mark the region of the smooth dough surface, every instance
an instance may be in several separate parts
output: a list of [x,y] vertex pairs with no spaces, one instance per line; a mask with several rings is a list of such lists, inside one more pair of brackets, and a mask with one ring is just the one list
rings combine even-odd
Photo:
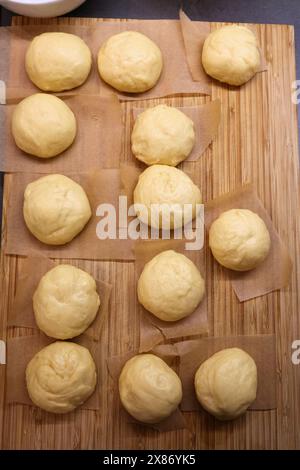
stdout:
[[24,193],[24,198],[23,213],[25,222],[29,230],[37,239],[44,243],[52,245],[62,245],[72,240],[84,228],[91,216],[91,210],[89,202],[85,192],[81,186],[71,179],[63,175],[57,174],[52,174],[40,178],[28,184]]
[[182,387],[181,382],[177,374],[160,358],[152,354],[140,354],[129,359],[124,366],[119,378],[119,391],[121,402],[128,413],[141,422],[150,423],[157,423],[168,417],[178,406],[182,398]]
[[69,147],[74,141],[76,134],[76,119],[71,109],[67,106],[63,100],[53,95],[37,93],[22,100],[15,108],[12,117],[12,133],[16,144],[20,149],[29,154],[42,158],[49,158],[57,156]]
[[140,276],[137,287],[138,299],[141,304],[149,311],[157,317],[165,321],[176,321],[189,315],[196,309],[203,297],[205,292],[205,283],[199,271],[193,262],[184,255],[171,250],[167,250],[158,254],[146,264]]
[[164,105],[159,105],[148,109],[138,115],[135,122],[131,138],[132,151],[136,158],[148,165],[159,164],[163,164],[175,166],[188,157],[192,150],[195,142],[194,122],[182,112],[176,108]]
[[263,262],[269,253],[271,241],[268,230],[263,220],[255,213],[246,209],[232,209],[222,213],[213,223],[209,231],[209,245],[213,255],[218,262],[226,268],[238,271],[245,271],[253,269]]
[[66,413],[71,411],[86,401],[89,396],[94,392],[97,380],[97,376],[95,364],[91,355],[87,348],[72,342],[59,341],[51,344],[39,351],[31,360],[28,364],[26,370],[26,381],[28,393],[33,403],[39,407],[49,412],[56,413]]
[[229,348],[217,352],[204,362],[200,366],[195,375],[195,389],[198,400],[205,410],[221,420],[231,420],[243,414],[256,398],[257,386],[257,368],[254,360],[248,353],[238,348]]
[[86,272],[71,265],[67,265],[61,264],[48,271],[41,279],[33,296],[33,308],[37,324],[40,330],[50,337],[58,339],[69,339],[79,335],[85,331],[94,320],[99,309],[100,301],[96,288],[96,284],[94,278]]
[[98,68],[101,78],[107,83],[119,91],[124,92],[138,93],[147,91],[155,85],[160,77],[163,65],[162,53],[157,45],[150,39],[146,36],[138,32],[132,31],[125,31],[112,36],[106,40],[100,49],[98,55]]
[[65,90],[69,90],[79,86],[85,82],[90,72],[92,64],[92,57],[90,49],[82,39],[76,35],[62,32],[46,32],[35,37],[31,42],[27,50],[25,60],[25,65],[26,71],[31,81],[39,88],[44,91],[58,92]]
[[260,68],[261,58],[257,39],[255,35],[251,30],[244,26],[234,25],[227,25],[210,33],[206,39],[203,47],[202,56],[202,63],[206,73],[219,81],[238,86],[243,84],[252,78]]
[[180,227],[188,223],[196,217],[197,213],[197,204],[201,204],[201,193],[199,189],[185,173],[177,168],[165,165],[154,165],[149,167],[140,175],[134,191],[134,205],[137,216],[143,223],[150,225],[155,228],[161,228],[168,229],[170,224],[171,229]]

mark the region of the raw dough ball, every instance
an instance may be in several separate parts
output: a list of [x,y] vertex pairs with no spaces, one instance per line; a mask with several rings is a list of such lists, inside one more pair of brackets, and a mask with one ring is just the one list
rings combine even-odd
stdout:
[[219,81],[238,86],[243,84],[252,78],[260,68],[260,64],[261,58],[257,40],[255,34],[245,26],[229,25],[216,30],[209,34],[204,43],[202,54],[202,63],[206,73]]
[[25,62],[26,71],[31,81],[39,88],[45,91],[60,92],[58,91],[69,90],[79,86],[85,82],[90,72],[92,64],[92,57],[90,49],[80,37],[72,34],[60,32],[48,32],[35,37],[30,44],[26,53]]
[[228,420],[233,419],[244,413],[256,398],[257,384],[257,370],[255,362],[249,354],[238,348],[232,348],[219,351],[202,363],[195,375],[195,389],[198,400],[205,410],[221,420]]
[[269,252],[271,242],[268,230],[263,220],[255,213],[246,209],[231,209],[221,214],[212,224],[209,233],[209,245],[216,260],[222,265],[229,269],[240,271],[245,271],[253,269],[259,265],[267,256]]
[[161,164],[176,166],[190,154],[195,142],[194,124],[192,120],[179,110],[175,108],[164,105],[160,105],[148,109],[137,116],[131,137],[132,151],[136,158],[142,161],[148,165]]
[[111,86],[122,92],[138,93],[147,91],[155,85],[160,77],[163,65],[163,61],[161,52],[157,45],[146,36],[138,32],[132,31],[126,31],[114,35],[107,39],[99,50],[98,57],[98,67],[101,78]]
[[85,331],[94,320],[99,309],[100,301],[96,288],[95,280],[86,272],[71,265],[65,265],[61,264],[48,271],[41,279],[35,292],[33,298],[33,309],[38,327],[48,336],[58,339],[69,339],[79,335]]
[[81,186],[71,179],[63,175],[57,174],[52,174],[40,178],[27,185],[24,195],[24,200],[23,213],[26,225],[32,234],[39,240],[44,243],[52,245],[62,245],[72,240],[84,228],[91,216],[91,210],[89,202],[85,192]]
[[171,250],[160,253],[146,264],[139,279],[137,291],[139,302],[150,312],[162,320],[167,321],[175,321],[185,317],[194,311],[204,296],[205,290],[205,283],[199,271],[192,261],[184,255]]
[[[134,204],[137,217],[144,223],[152,226],[155,228],[162,228],[166,229],[171,228],[178,228],[188,223],[196,217],[197,213],[197,209],[196,205],[201,203],[201,194],[199,189],[187,175],[182,171],[176,168],[165,165],[154,165],[147,168],[139,177],[138,182],[134,191]],[[170,215],[170,225],[168,221]]]
[[37,93],[22,100],[16,107],[13,113],[12,120],[12,133],[16,144],[20,149],[29,154],[42,158],[48,158],[56,156],[68,148],[74,141],[76,134],[76,120],[74,115],[70,108],[59,98],[55,96],[47,94]]
[[157,423],[165,419],[175,411],[182,399],[182,387],[180,379],[174,371],[160,358],[152,354],[142,354],[133,357],[127,361],[123,368],[119,378],[119,390],[121,402],[128,413],[141,422],[150,423]]
[[26,381],[28,393],[34,404],[47,411],[55,413],[66,413],[71,411],[86,401],[94,391],[97,380],[97,375],[94,361],[88,349],[73,342],[54,342],[41,350],[33,357],[27,366],[26,371]]

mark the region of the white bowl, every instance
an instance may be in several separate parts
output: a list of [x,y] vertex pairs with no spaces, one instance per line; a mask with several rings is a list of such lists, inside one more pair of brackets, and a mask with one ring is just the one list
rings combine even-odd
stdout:
[[21,15],[32,17],[53,17],[62,15],[69,12],[74,9],[81,5],[86,0],[0,0],[0,5],[12,11]]

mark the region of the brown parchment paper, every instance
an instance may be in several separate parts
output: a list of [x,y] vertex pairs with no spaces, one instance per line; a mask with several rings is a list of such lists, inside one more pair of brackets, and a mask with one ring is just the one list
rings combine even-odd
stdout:
[[202,409],[197,400],[194,388],[194,376],[200,365],[211,356],[215,353],[223,349],[237,347],[246,351],[253,358],[257,365],[258,379],[257,397],[249,409],[258,410],[267,410],[277,408],[276,385],[276,346],[275,335],[262,335],[246,336],[224,337],[215,337],[203,338],[199,340],[184,341],[175,345],[177,351],[180,359],[179,372],[183,388],[183,398],[180,408],[184,411],[194,411]]
[[[189,67],[189,69],[194,80],[201,83],[205,83],[208,90],[210,90],[211,86],[212,78],[207,75],[202,65],[202,59],[201,61],[203,47],[206,37],[210,34],[211,30],[210,23],[198,21],[193,21],[180,9],[180,21],[184,44],[185,46],[186,56]],[[267,62],[260,47],[261,63],[259,72],[266,71],[267,69]],[[252,30],[255,35],[257,33],[254,25],[247,25],[248,28]]]
[[213,221],[223,212],[233,208],[240,209],[248,209],[258,214],[264,221],[270,234],[271,242],[271,246],[270,251],[266,259],[256,268],[252,270],[244,272],[239,272],[231,270],[225,268],[230,278],[234,290],[238,298],[242,302],[254,298],[285,287],[289,283],[292,267],[292,263],[287,249],[281,240],[269,216],[262,203],[256,194],[251,184],[247,184],[232,193],[228,193],[208,202],[205,206],[205,225],[208,231]]
[[[140,321],[140,352],[144,352],[148,351],[163,341],[186,336],[208,335],[208,293],[206,292],[204,297],[194,312],[188,316],[175,322],[168,322],[161,320],[152,314],[139,303]],[[146,263],[150,261],[153,257],[162,252],[170,249],[183,254],[189,258],[197,267],[205,281],[205,261],[204,250],[197,251],[185,250],[185,240],[153,240],[137,241],[135,247],[136,260],[135,263],[135,270],[136,286],[141,273]]]
[[[31,254],[23,263],[22,267],[17,280],[17,289],[8,318],[8,326],[26,327],[31,328],[38,329],[35,319],[32,301],[33,296],[43,275],[59,264],[45,257]],[[96,340],[99,340],[103,325],[108,315],[109,307],[109,302],[112,288],[111,284],[106,283],[100,280],[95,279],[97,291],[100,298],[100,306],[94,321],[84,332],[83,334]]]
[[[138,351],[132,351],[118,356],[114,356],[108,359],[107,362],[108,371],[115,382],[115,394],[117,405],[122,411],[125,420],[133,424],[149,427],[161,432],[163,432],[185,428],[186,424],[182,414],[178,408],[167,418],[160,423],[152,424],[143,423],[137,420],[127,413],[127,412],[123,407],[119,398],[118,385],[119,376],[123,367],[128,360],[139,353]],[[177,352],[173,345],[161,345],[154,348],[150,353],[154,354],[162,359],[171,367],[176,369],[176,358]]]
[[30,82],[25,70],[25,54],[28,46],[33,37],[43,32],[50,31],[61,31],[76,34],[86,41],[92,52],[93,64],[90,75],[85,83],[79,87],[80,93],[96,94],[100,92],[103,96],[115,90],[100,79],[97,67],[97,54],[104,41],[112,35],[127,30],[137,31],[143,33],[155,42],[160,48],[163,55],[164,67],[160,78],[155,87],[144,93],[133,94],[119,93],[119,97],[124,100],[146,99],[184,93],[188,94],[193,93],[210,94],[210,90],[205,83],[194,83],[187,64],[181,31],[180,22],[176,20],[130,20],[125,22],[117,19],[96,23],[90,26],[68,25],[57,25],[17,26],[1,28],[0,39],[1,49],[8,57],[7,66],[1,75],[8,76],[7,88],[28,88],[33,92],[38,89]]
[[[221,113],[221,105],[220,100],[215,100],[202,105],[186,107],[178,107],[178,109],[188,116],[194,122],[195,136],[195,144],[189,156],[184,161],[197,161],[209,145],[213,140],[217,133],[220,121]],[[134,119],[147,108],[133,108],[133,115]],[[137,162],[138,160],[133,156],[133,161]]]
[[35,238],[26,227],[23,216],[23,203],[24,191],[28,183],[43,175],[24,173],[16,173],[11,175],[11,181],[8,199],[6,230],[4,237],[4,250],[6,254],[13,254],[27,256],[32,250],[50,258],[113,260],[134,260],[133,245],[135,241],[128,239],[109,239],[101,240],[97,237],[96,228],[100,219],[97,215],[98,205],[104,203],[111,204],[119,210],[119,195],[121,190],[120,173],[119,169],[108,169],[100,170],[96,169],[93,173],[83,173],[69,176],[83,187],[89,199],[92,211],[92,217],[81,233],[76,236],[72,241],[65,245],[59,246],[46,245]]
[[[27,365],[34,355],[43,348],[54,341],[42,334],[37,334],[30,336],[25,336],[13,338],[7,340],[7,356],[6,379],[6,403],[18,403],[35,406],[30,399],[26,387],[25,373]],[[99,409],[100,403],[100,393],[102,376],[101,369],[101,360],[99,343],[83,335],[72,342],[77,343],[87,348],[90,352],[95,362],[97,373],[97,384],[94,392],[89,399],[77,409],[84,409],[95,410]]]
[[50,173],[74,173],[85,172],[97,168],[118,168],[121,154],[123,133],[122,115],[121,106],[117,97],[113,94],[103,97],[92,95],[66,95],[60,96],[75,114],[77,125],[77,133],[73,144],[62,153],[55,157],[47,159],[40,158],[29,155],[18,148],[12,136],[11,127],[12,114],[20,99],[11,99],[6,106],[0,106],[0,122],[2,131],[2,137],[0,143],[0,171],[11,172]]

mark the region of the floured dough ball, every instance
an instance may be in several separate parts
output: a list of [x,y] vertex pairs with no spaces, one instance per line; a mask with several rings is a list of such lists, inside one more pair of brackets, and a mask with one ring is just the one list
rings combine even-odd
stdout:
[[63,175],[57,174],[52,174],[40,178],[27,185],[24,194],[24,199],[23,212],[25,223],[32,234],[39,240],[44,243],[52,245],[62,245],[72,240],[84,228],[91,216],[91,210],[89,202],[85,192],[81,186],[71,179]]
[[140,175],[134,191],[134,207],[138,218],[144,223],[150,225],[155,228],[171,229],[180,227],[192,221],[197,216],[197,204],[201,204],[201,194],[199,189],[185,173],[177,168],[165,165],[154,165],[149,167]]
[[119,392],[121,401],[124,407],[131,416],[142,422],[152,424],[162,421],[174,412],[180,403],[182,398],[182,387],[180,379],[174,371],[160,358],[152,354],[142,354],[133,357],[127,361],[123,368],[119,378]]
[[195,134],[193,121],[178,109],[164,105],[160,105],[146,110],[137,116],[131,137],[132,151],[136,158],[142,161],[148,165],[159,164],[163,164],[175,166],[188,157],[195,143]]
[[99,296],[96,289],[96,283],[92,276],[86,272],[71,265],[65,265],[61,264],[48,271],[41,279],[33,296],[33,308],[37,325],[48,336],[58,339],[69,339],[79,335],[88,328],[95,318],[99,308],[100,302]]
[[87,348],[72,342],[65,342],[61,341],[52,343],[38,352],[31,360],[27,366],[26,371],[26,383],[29,396],[33,403],[39,407],[49,412],[56,413],[66,413],[71,411],[86,401],[93,394],[97,380],[97,376],[95,364],[91,355]]
[[29,154],[42,158],[49,158],[57,156],[69,147],[74,141],[76,134],[76,120],[74,114],[64,101],[55,96],[47,94],[37,93],[24,99],[18,104],[14,110],[12,118],[12,133],[16,144],[20,149]]
[[150,260],[145,266],[138,281],[137,293],[139,302],[149,311],[157,317],[165,321],[174,321],[182,319],[192,313],[197,307],[201,301],[205,292],[205,283],[199,271],[192,261],[184,255],[171,250],[160,253]]
[[248,353],[238,348],[232,348],[219,351],[201,364],[195,375],[195,389],[198,400],[204,409],[217,418],[221,420],[231,420],[243,414],[256,398],[257,386],[257,368],[254,360]]
[[244,26],[232,25],[228,25],[214,31],[208,35],[203,46],[202,57],[202,64],[207,74],[219,81],[238,86],[243,84],[249,80],[257,73],[260,68],[261,57],[257,39],[255,35],[251,30]]
[[72,89],[79,86],[85,82],[90,72],[92,64],[92,57],[90,49],[81,38],[73,34],[58,32],[46,32],[35,37],[31,42],[27,50],[25,60],[25,65],[26,71],[31,81],[41,90],[55,92]]
[[263,220],[255,213],[246,209],[232,209],[223,213],[213,222],[209,231],[209,245],[213,255],[218,262],[226,268],[238,271],[245,271],[253,269],[263,262],[269,253],[271,241],[268,230]]
[[107,83],[116,89],[122,92],[138,93],[147,91],[153,87],[157,82],[161,74],[163,63],[162,54],[158,46],[146,36],[138,32],[132,31],[125,31],[112,36],[106,40],[100,49],[98,55],[98,68],[101,78]]

